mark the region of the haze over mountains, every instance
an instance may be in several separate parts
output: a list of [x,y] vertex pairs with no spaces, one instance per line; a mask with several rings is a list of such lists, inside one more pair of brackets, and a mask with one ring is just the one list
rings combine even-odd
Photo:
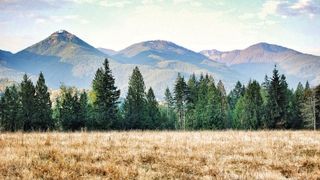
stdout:
[[297,84],[298,81],[304,82],[308,80],[315,85],[320,83],[320,57],[308,54],[306,54],[284,47],[277,45],[265,43],[259,43],[251,46],[245,49],[241,50],[236,50],[224,52],[215,49],[211,50],[204,50],[200,52],[202,54],[215,61],[219,62],[224,63],[231,68],[235,70],[252,78],[257,79],[261,81],[264,77],[267,72],[269,75],[275,64],[276,64],[281,71],[286,75],[288,80],[290,84]]
[[296,84],[299,81],[304,81],[309,80],[314,84],[320,83],[320,75],[317,71],[320,67],[320,57],[301,53],[284,47],[264,43],[260,43],[249,47],[243,50],[237,50],[225,52],[221,52],[217,50],[208,50],[198,53],[168,41],[157,40],[137,43],[117,52],[110,49],[96,48],[82,40],[76,36],[66,31],[58,31],[43,40],[15,54],[5,51],[0,50],[0,79],[19,81],[25,72],[35,78],[40,71],[44,72],[49,87],[56,89],[63,83],[67,85],[74,86],[81,88],[89,88],[93,77],[98,67],[102,65],[104,58],[109,58],[111,69],[116,79],[116,83],[122,92],[121,97],[126,95],[128,79],[131,74],[134,67],[138,65],[145,79],[146,87],[152,86],[158,98],[162,98],[166,87],[173,84],[179,72],[187,78],[193,73],[197,75],[208,73],[214,76],[216,81],[222,80],[228,90],[238,81],[247,82],[250,78],[257,79],[261,81],[266,74],[271,74],[274,64],[278,65],[281,71],[287,75],[290,83]]

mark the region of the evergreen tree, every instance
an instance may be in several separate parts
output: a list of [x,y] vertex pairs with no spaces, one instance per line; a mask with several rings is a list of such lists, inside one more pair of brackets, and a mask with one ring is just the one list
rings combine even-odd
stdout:
[[192,129],[195,123],[195,108],[197,103],[198,95],[198,82],[197,82],[195,74],[192,74],[189,79],[187,85],[188,95],[187,93],[186,111],[186,128],[191,129]]
[[218,101],[220,109],[219,108],[219,113],[220,119],[217,125],[217,127],[218,129],[229,128],[231,127],[231,123],[230,119],[229,108],[228,102],[225,89],[223,84],[221,80],[220,80],[217,85],[218,95]]
[[115,85],[115,80],[109,67],[109,64],[108,59],[105,59],[104,64],[104,68],[99,68],[96,73],[93,82],[93,90],[95,93],[96,99],[94,103],[94,108],[95,106],[96,113],[95,117],[98,130],[99,129],[108,129],[113,127],[117,120],[118,116],[117,117],[118,111],[118,101],[120,94],[120,92]]
[[303,122],[303,126],[306,128],[310,129],[314,129],[315,115],[315,97],[314,93],[308,84],[308,82],[307,81],[306,86],[304,92],[304,100],[301,111],[302,112]]
[[26,74],[24,74],[22,82],[20,84],[20,92],[19,92],[21,103],[21,116],[23,123],[24,128],[23,126],[24,131],[29,131],[33,129],[34,127],[33,120],[34,122],[35,116],[35,112],[38,111],[36,107],[35,106],[35,90],[34,86],[32,82]]
[[187,95],[187,84],[185,83],[184,76],[183,78],[179,72],[175,83],[174,92],[175,107],[178,115],[178,128],[183,129],[185,129],[185,115],[186,111]]
[[250,81],[244,96],[238,104],[237,102],[237,108],[236,115],[235,115],[240,123],[240,127],[244,129],[257,129],[261,127],[262,112],[262,106],[263,102],[262,97],[260,91],[260,86],[258,82],[256,81]]
[[162,129],[174,129],[176,124],[176,114],[174,111],[174,100],[170,91],[168,87],[167,87],[165,91],[165,96],[164,98],[166,107],[164,108],[160,108],[161,115],[162,119]]
[[[197,89],[197,100],[195,105],[194,116],[194,122],[191,124],[193,125],[192,128],[195,129],[210,129],[211,124],[209,114],[210,113],[208,107],[208,102],[209,104],[208,97],[208,92],[210,80],[208,75],[205,76],[201,75],[199,81]],[[212,81],[214,80],[212,79],[211,79]]]
[[[235,111],[236,105],[240,98],[244,96],[245,91],[245,87],[242,85],[240,81],[239,80],[236,84],[235,88],[232,90],[231,91],[228,96],[228,101],[230,109],[232,125],[232,127],[236,128],[240,128],[240,125],[238,121],[239,120],[238,117],[235,116]],[[237,109],[238,109],[237,111],[239,111],[239,106],[241,104],[239,104]]]
[[273,71],[273,76],[270,81],[267,88],[268,92],[268,99],[267,106],[268,114],[268,118],[265,118],[269,121],[267,123],[269,128],[285,128],[287,124],[287,120],[288,96],[287,98],[288,92],[287,85],[285,76],[283,75],[280,76],[276,67],[275,67]]
[[237,81],[235,88],[229,93],[228,100],[231,111],[232,110],[234,109],[237,102],[240,98],[241,97],[243,96],[245,92],[245,88],[241,83],[240,81]]
[[41,71],[35,88],[35,105],[36,109],[34,121],[32,123],[34,129],[36,130],[40,130],[44,131],[48,129],[53,129],[54,127],[54,123],[52,117],[52,111],[51,106],[52,104],[50,99],[50,95],[48,91],[48,88],[45,83],[45,79],[42,72]]
[[3,108],[1,110],[1,125],[3,130],[8,131],[15,132],[13,131],[23,130],[23,122],[21,118],[21,103],[17,87],[14,84],[13,86],[7,87],[4,94],[1,98],[1,103]]
[[304,101],[304,89],[303,85],[299,82],[297,87],[293,95],[293,96],[289,102],[289,117],[290,122],[289,123],[289,127],[295,129],[299,129],[303,127],[303,116],[302,112]]
[[88,110],[89,108],[88,103],[88,99],[87,94],[84,90],[80,95],[79,103],[79,107],[78,118],[81,125],[81,127],[85,127],[85,126],[88,122]]
[[135,67],[131,76],[129,80],[129,84],[128,91],[124,104],[124,113],[125,125],[127,129],[146,129],[147,127],[146,118],[147,120],[146,99],[145,90],[145,86],[143,78],[138,67]]
[[57,103],[56,104],[60,106],[56,107],[58,112],[55,112],[55,114],[59,115],[57,119],[63,130],[70,131],[68,130],[74,131],[79,130],[85,126],[85,123],[81,117],[81,106],[79,98],[79,93],[78,95],[77,89],[63,86],[61,86],[61,96],[57,99]]
[[167,87],[165,91],[165,95],[164,99],[166,103],[166,105],[168,109],[173,108],[174,108],[174,100],[171,93],[169,88]]
[[246,116],[245,100],[243,96],[239,98],[236,104],[232,114],[232,120],[233,118],[232,127],[235,129],[245,129],[244,127],[244,123],[246,120],[245,114]]
[[146,100],[147,104],[146,105],[148,118],[147,120],[147,124],[146,128],[149,129],[159,129],[161,124],[160,121],[160,113],[157,100],[156,99],[153,91],[151,87],[150,87],[147,93],[147,97],[146,95],[147,101]]

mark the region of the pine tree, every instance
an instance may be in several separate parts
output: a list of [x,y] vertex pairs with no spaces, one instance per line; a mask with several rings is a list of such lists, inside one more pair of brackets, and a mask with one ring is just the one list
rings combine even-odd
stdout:
[[243,99],[243,105],[242,103],[243,109],[242,114],[238,115],[240,119],[242,126],[242,128],[247,129],[257,129],[261,127],[262,111],[262,106],[263,102],[262,97],[260,91],[260,86],[258,82],[256,81],[250,81],[249,83]]
[[52,117],[52,110],[51,108],[52,104],[50,98],[50,94],[49,94],[47,85],[45,84],[45,80],[44,76],[42,72],[41,71],[35,88],[35,105],[36,109],[34,121],[32,122],[34,130],[41,130],[43,131],[54,128],[54,123]]
[[178,114],[178,128],[181,129],[185,129],[185,117],[187,98],[187,84],[186,84],[184,79],[179,72],[175,83],[174,92],[175,107]]
[[302,112],[303,122],[303,126],[306,128],[310,129],[314,129],[315,115],[315,96],[314,92],[310,87],[307,81],[306,86],[304,90],[304,94],[303,97],[304,99],[301,111]]
[[57,119],[59,124],[63,130],[68,131],[72,130],[70,131],[80,130],[83,126],[80,121],[78,117],[79,117],[79,113],[80,105],[78,98],[78,94],[77,89],[69,87],[63,86],[63,84],[60,88],[61,92],[61,94],[57,100],[56,99],[56,104],[55,111],[59,112],[55,112],[55,116],[58,115]]
[[[237,103],[241,97],[243,97],[245,92],[245,88],[241,83],[239,80],[236,84],[235,88],[229,93],[228,97],[228,101],[230,109],[232,125],[232,127],[236,128],[240,128],[240,125],[238,121],[239,121],[238,117],[235,116],[235,110]],[[239,103],[237,110],[238,112],[239,110]]]
[[165,95],[164,99],[166,103],[167,108],[170,109],[174,108],[174,101],[171,93],[169,88],[167,87],[165,91]]
[[146,99],[147,97],[146,105],[148,118],[147,121],[147,129],[159,129],[161,124],[160,121],[160,113],[157,100],[156,99],[153,91],[151,87],[150,87],[147,93]]
[[23,122],[21,118],[21,103],[17,87],[14,84],[13,86],[7,87],[4,94],[1,98],[1,102],[3,109],[1,109],[1,123],[0,123],[3,129],[3,130],[8,131],[15,132],[13,131],[23,130]]
[[186,105],[186,128],[191,129],[192,129],[195,123],[195,108],[197,103],[198,95],[198,83],[195,74],[192,74],[189,79],[187,85],[188,95]]
[[289,123],[289,127],[295,129],[299,129],[303,127],[303,116],[302,112],[304,101],[304,89],[303,85],[299,82],[293,96],[289,102],[290,102],[289,107],[290,112],[289,113],[289,117],[290,122]]
[[218,121],[217,128],[219,129],[230,128],[231,126],[230,116],[229,111],[229,107],[227,98],[225,89],[223,84],[221,80],[220,80],[217,85],[218,95],[218,101],[220,109],[219,110],[220,120]]
[[268,84],[267,91],[268,89],[268,99],[267,106],[268,114],[267,123],[269,128],[284,128],[287,126],[288,118],[287,120],[288,96],[288,92],[286,80],[285,76],[283,75],[280,76],[276,67],[276,65],[273,71],[273,76]]
[[174,100],[170,91],[168,87],[167,87],[165,91],[165,96],[164,98],[166,107],[164,108],[160,108],[160,110],[164,110],[165,111],[161,111],[162,123],[162,129],[174,129],[177,122],[176,122],[177,117],[175,112],[174,111]]
[[85,124],[89,123],[88,122],[88,108],[89,110],[88,103],[88,99],[87,94],[84,90],[80,95],[79,103],[79,107],[78,118],[81,125],[81,127],[85,127]]
[[195,106],[194,114],[195,118],[193,123],[192,124],[192,129],[209,129],[210,124],[211,124],[209,115],[208,114],[208,104],[209,103],[208,98],[208,92],[209,86],[208,88],[210,81],[209,76],[203,77],[205,76],[201,75],[199,81],[197,89],[197,98]]
[[93,88],[94,93],[95,91],[96,99],[94,105],[96,112],[95,118],[96,120],[97,128],[102,129],[108,129],[113,127],[117,120],[118,116],[117,117],[118,111],[118,101],[120,94],[120,92],[115,85],[115,80],[109,67],[109,64],[108,59],[105,59],[104,64],[104,68],[99,68],[96,73],[92,84]]
[[22,82],[20,84],[20,92],[19,92],[21,103],[21,117],[23,121],[23,126],[24,131],[29,131],[33,129],[34,127],[33,120],[34,122],[35,116],[35,112],[38,111],[36,106],[35,108],[35,88],[32,82],[26,74],[24,74]]
[[237,81],[235,88],[229,93],[228,98],[229,105],[231,110],[233,110],[234,109],[237,102],[240,98],[241,97],[243,96],[245,92],[245,88],[241,83],[240,81]]
[[143,78],[138,67],[135,67],[131,76],[129,80],[129,84],[128,91],[124,104],[124,113],[125,125],[127,129],[146,129],[147,127],[146,122],[147,116],[146,103],[145,86]]

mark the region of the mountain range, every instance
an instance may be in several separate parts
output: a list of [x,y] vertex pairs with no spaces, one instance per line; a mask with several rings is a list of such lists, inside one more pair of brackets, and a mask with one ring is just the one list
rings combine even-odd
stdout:
[[14,54],[8,51],[0,50],[0,78],[1,82],[16,82],[20,81],[23,74],[28,73],[34,81],[39,71],[43,72],[50,88],[57,89],[62,83],[71,86],[75,86],[79,88],[90,88],[92,79],[97,68],[101,67],[104,59],[108,57],[112,71],[116,79],[116,84],[121,90],[123,98],[126,94],[128,81],[134,67],[138,65],[145,79],[146,88],[151,86],[154,90],[157,98],[161,99],[167,86],[172,87],[179,72],[187,78],[193,73],[198,75],[207,73],[213,75],[216,81],[221,80],[223,81],[227,89],[231,89],[237,80],[245,82],[251,79],[263,80],[265,74],[270,74],[276,63],[280,70],[287,75],[290,83],[296,85],[298,81],[304,82],[309,79],[313,85],[320,83],[320,75],[318,71],[320,67],[320,57],[303,53],[287,48],[276,45],[264,43],[259,43],[251,46],[243,50],[237,50],[224,52],[213,49],[196,52],[183,47],[172,42],[160,40],[147,41],[134,44],[120,51],[115,51],[111,49],[101,48],[96,48],[74,35],[64,30],[52,33],[49,37],[21,51]]

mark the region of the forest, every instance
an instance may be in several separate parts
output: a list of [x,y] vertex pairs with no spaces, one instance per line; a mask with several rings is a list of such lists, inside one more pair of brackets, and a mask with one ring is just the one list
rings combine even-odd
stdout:
[[251,80],[245,85],[238,81],[234,88],[227,94],[222,81],[215,82],[215,78],[207,74],[197,77],[194,73],[187,80],[179,73],[172,89],[166,88],[164,95],[164,102],[158,102],[151,87],[146,89],[142,75],[138,67],[134,68],[129,81],[127,94],[124,100],[120,102],[120,91],[115,85],[115,80],[110,69],[108,59],[105,59],[103,66],[96,71],[91,90],[82,90],[72,87],[61,85],[59,96],[51,102],[50,95],[43,73],[41,71],[35,86],[30,78],[25,74],[20,84],[8,86],[0,98],[0,131],[75,131],[86,130],[93,131],[116,130],[217,130],[232,129],[249,130],[272,129],[318,129],[320,125],[320,85],[311,88],[308,82],[304,85],[299,83],[295,90],[289,89],[285,75],[279,73],[276,66],[269,78],[266,74],[265,81],[261,84],[255,80]]

